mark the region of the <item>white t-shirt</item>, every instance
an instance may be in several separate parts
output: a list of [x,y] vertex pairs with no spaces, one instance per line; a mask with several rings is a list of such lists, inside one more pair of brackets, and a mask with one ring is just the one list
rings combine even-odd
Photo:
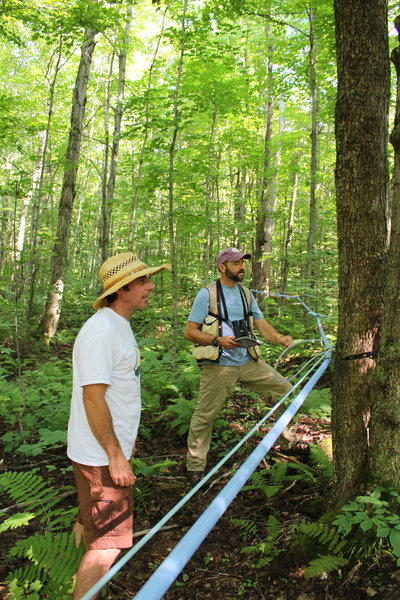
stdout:
[[112,418],[113,428],[124,455],[128,461],[131,456],[137,433],[140,417],[141,408],[139,368],[140,360],[139,350],[129,322],[113,310],[107,307],[99,310],[83,325],[75,341],[73,352],[73,386],[70,415],[68,427],[68,444],[67,453],[70,459],[81,464],[96,466],[109,465],[108,456],[93,434],[88,422],[83,401],[83,386],[100,383],[108,384],[105,396]]

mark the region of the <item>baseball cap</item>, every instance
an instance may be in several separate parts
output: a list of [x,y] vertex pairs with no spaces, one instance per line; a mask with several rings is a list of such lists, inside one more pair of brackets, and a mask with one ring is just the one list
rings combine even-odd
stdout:
[[251,259],[251,255],[247,253],[241,251],[234,247],[229,248],[225,248],[219,252],[216,258],[216,265],[222,264],[226,261],[234,261],[242,259]]

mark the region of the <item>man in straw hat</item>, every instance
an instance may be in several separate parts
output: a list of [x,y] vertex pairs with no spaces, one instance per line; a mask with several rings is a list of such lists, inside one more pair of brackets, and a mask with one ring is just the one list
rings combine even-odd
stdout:
[[73,387],[70,417],[68,427],[68,455],[72,462],[78,492],[79,506],[78,522],[74,529],[78,539],[82,534],[86,550],[79,567],[73,599],[78,600],[107,572],[122,549],[132,547],[132,487],[136,479],[129,461],[133,450],[138,428],[141,408],[139,367],[140,361],[139,350],[129,322],[135,311],[147,308],[154,285],[150,277],[165,269],[170,269],[169,265],[149,267],[130,252],[111,257],[102,264],[99,271],[99,277],[103,285],[103,292],[92,305],[97,311],[82,327],[75,341],[73,352]]
[[[199,399],[191,419],[188,438],[187,473],[190,484],[195,485],[203,477],[214,421],[222,406],[229,391],[239,382],[259,394],[269,397],[275,402],[292,388],[291,383],[260,358],[260,353],[254,333],[254,326],[267,341],[287,347],[294,343],[291,336],[281,334],[265,320],[254,297],[248,288],[242,285],[245,269],[245,260],[252,256],[235,248],[225,248],[219,252],[216,258],[216,265],[220,276],[218,280],[201,289],[197,294],[190,312],[184,334],[186,338],[195,344],[193,354],[201,368]],[[296,447],[297,440],[293,431],[286,427],[279,440],[280,446],[286,450]],[[282,409],[274,414],[283,414]]]

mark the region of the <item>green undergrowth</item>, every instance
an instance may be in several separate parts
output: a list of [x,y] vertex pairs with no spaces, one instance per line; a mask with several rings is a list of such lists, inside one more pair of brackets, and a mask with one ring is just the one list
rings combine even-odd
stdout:
[[[17,359],[10,348],[4,347],[0,350],[3,359],[0,371],[0,410],[3,458],[0,464],[0,491],[6,511],[0,512],[0,533],[11,532],[15,543],[8,552],[9,583],[12,597],[44,600],[69,598],[73,584],[73,576],[83,549],[76,549],[70,531],[77,512],[70,468],[65,457],[66,429],[69,411],[71,388],[71,335],[61,332],[57,342],[52,343],[42,356],[39,352]],[[199,381],[199,368],[189,353],[187,343],[183,341],[176,354],[172,354],[170,337],[161,329],[155,338],[137,336],[142,356],[141,368],[143,413],[138,437],[150,440],[180,439],[183,445],[197,396]],[[213,449],[224,454],[266,411],[265,400],[238,388],[232,392],[228,402],[216,421]],[[297,485],[299,479],[311,486],[317,486],[315,469],[328,468],[317,464],[311,468],[296,465],[276,467],[269,475],[259,474],[248,483],[247,490],[260,494],[265,502],[271,502],[285,486]],[[244,529],[243,552],[256,559],[260,569],[280,554],[277,545],[280,535],[279,515],[272,513],[264,530],[244,521],[237,521],[237,527]],[[137,480],[134,491],[136,508],[144,514],[152,497],[153,478],[166,477],[177,463],[166,458],[150,462],[142,457],[135,457],[132,461]],[[317,416],[328,416],[329,392],[320,389],[311,400],[308,411]],[[139,328],[142,335],[151,322],[142,321]]]

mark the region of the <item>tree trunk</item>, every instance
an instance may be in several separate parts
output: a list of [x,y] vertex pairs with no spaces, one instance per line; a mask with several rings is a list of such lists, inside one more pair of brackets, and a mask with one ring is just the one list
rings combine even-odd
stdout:
[[247,187],[246,183],[247,173],[246,166],[238,169],[235,175],[234,192],[234,245],[237,247],[241,247],[245,241],[245,237],[241,231],[241,225],[246,213],[246,191]]
[[337,50],[338,84],[335,121],[337,146],[336,183],[338,242],[339,246],[339,320],[332,404],[332,420],[335,478],[334,502],[338,505],[361,490],[366,479],[368,444],[368,425],[372,377],[375,361],[370,358],[354,360],[340,360],[349,355],[372,351],[376,343],[381,321],[384,273],[382,267],[386,239],[384,206],[386,197],[387,161],[387,117],[389,90],[387,7],[386,0],[334,0]]
[[[399,274],[400,270],[400,43],[392,52],[391,59],[396,68],[397,82],[396,106],[394,127],[389,137],[394,149],[394,168],[392,182],[392,215],[390,245],[388,253],[386,287],[384,297],[384,313],[379,353],[375,375],[375,388],[372,394],[370,428],[370,471],[372,479],[379,484],[388,484],[396,488],[400,488],[400,376],[399,369],[400,349],[399,345],[400,335],[400,306],[399,302],[400,288]],[[400,15],[395,20],[395,25],[400,37]]]
[[177,73],[173,98],[173,128],[168,153],[169,158],[168,179],[168,221],[169,237],[170,255],[172,271],[172,327],[173,337],[171,350],[174,355],[176,352],[176,345],[179,332],[177,315],[178,299],[179,292],[178,285],[178,279],[176,253],[174,206],[175,201],[174,196],[175,174],[175,154],[179,128],[180,120],[180,113],[178,104],[179,98],[185,50],[186,14],[188,0],[184,1],[181,25],[180,46],[180,52],[177,67]]
[[315,241],[317,230],[317,200],[316,196],[317,188],[318,158],[318,131],[319,127],[318,118],[318,90],[316,78],[316,51],[317,53],[315,30],[315,4],[313,1],[309,8],[308,16],[309,18],[309,34],[310,38],[309,59],[309,84],[311,100],[311,148],[310,171],[310,194],[309,217],[305,271],[305,277],[308,284],[315,288],[316,267],[315,269]]
[[168,5],[164,12],[160,31],[150,67],[148,73],[145,101],[145,117],[143,138],[137,162],[137,169],[132,171],[132,176],[133,198],[131,206],[131,222],[129,238],[129,244],[132,244],[134,239],[136,227],[136,219],[137,207],[140,195],[140,185],[142,177],[142,169],[145,158],[150,129],[149,125],[151,115],[150,92],[152,87],[153,73],[161,42],[164,30]]
[[46,127],[44,131],[43,144],[40,159],[40,170],[37,188],[34,195],[32,204],[30,240],[30,254],[28,268],[29,286],[27,307],[26,314],[28,322],[32,321],[37,269],[37,257],[39,218],[42,200],[43,192],[44,179],[46,168],[50,135],[50,129],[52,120],[54,103],[55,88],[59,72],[61,68],[62,46],[62,40],[55,51],[56,55],[54,70],[52,67],[53,56],[48,64],[47,73],[47,78],[49,82],[49,87],[47,105],[47,114]]
[[[109,247],[112,207],[114,195],[118,161],[118,158],[123,112],[126,70],[127,48],[129,42],[132,17],[132,7],[128,7],[124,34],[121,51],[118,56],[119,63],[118,74],[118,79],[117,100],[114,115],[114,127],[112,139],[111,153],[108,177],[104,186],[103,184],[102,205],[101,253],[103,262],[109,257]],[[107,154],[106,168],[108,166],[108,152]]]
[[108,203],[107,192],[107,188],[110,156],[110,119],[111,97],[111,88],[115,56],[115,50],[111,52],[105,96],[103,121],[104,125],[104,145],[101,180],[101,197],[100,212],[99,235],[99,243],[100,247],[101,263],[105,261],[108,256],[109,235],[110,231],[111,211],[111,207]]
[[289,257],[294,225],[295,207],[296,207],[298,188],[298,173],[294,173],[293,189],[290,203],[288,225],[284,245],[284,254],[282,264],[280,294],[286,294],[287,285],[290,263],[290,259]]
[[76,193],[76,182],[87,94],[87,87],[94,48],[96,31],[92,29],[86,29],[84,42],[81,51],[81,57],[74,89],[71,115],[70,128],[59,208],[57,230],[51,262],[51,269],[50,288],[42,322],[42,330],[46,338],[54,337],[58,324],[64,287],[64,274],[66,266],[70,225],[74,200]]
[[[273,50],[271,45],[268,52],[268,64],[267,85],[266,126],[264,142],[264,159],[258,215],[257,216],[255,248],[252,264],[252,285],[257,289],[265,289],[266,280],[265,279],[266,261],[264,255],[268,250],[268,236],[267,229],[270,218],[271,206],[271,197],[270,174],[272,129],[272,123],[274,103],[272,84],[273,72],[272,56]],[[269,28],[269,24],[265,28],[267,40],[270,35]]]

